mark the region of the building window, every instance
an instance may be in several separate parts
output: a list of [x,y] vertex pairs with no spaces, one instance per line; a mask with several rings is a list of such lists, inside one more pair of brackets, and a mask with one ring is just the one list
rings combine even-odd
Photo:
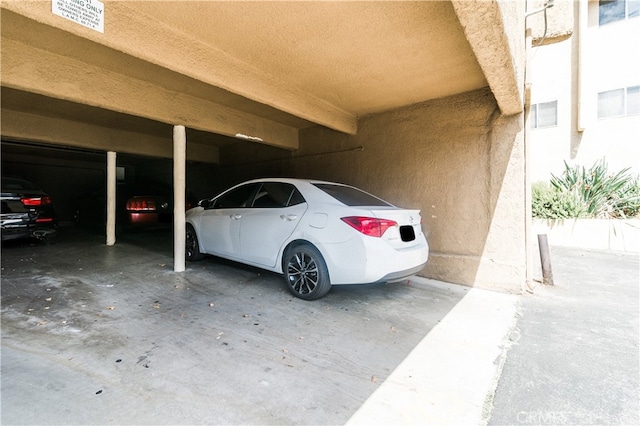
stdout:
[[627,87],[627,115],[636,115],[640,114],[640,86]]
[[603,25],[625,19],[640,16],[640,0],[599,0],[599,25]]
[[612,90],[598,93],[598,119],[621,117],[640,114],[640,85],[630,87]]
[[557,126],[557,101],[553,101],[551,102],[540,103],[532,105],[531,110],[531,124],[532,128],[540,128]]

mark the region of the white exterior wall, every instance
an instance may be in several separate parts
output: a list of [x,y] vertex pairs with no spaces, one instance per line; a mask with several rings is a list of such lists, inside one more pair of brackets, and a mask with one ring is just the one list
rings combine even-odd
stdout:
[[550,173],[556,173],[562,170],[563,164],[563,159],[570,159],[572,134],[575,130],[575,123],[572,119],[572,110],[574,106],[575,96],[572,96],[572,66],[571,62],[573,37],[561,42],[535,48],[529,64],[532,84],[531,91],[531,105],[557,100],[558,109],[557,126],[529,130],[530,142],[530,165],[531,182],[548,180]]
[[[530,163],[531,181],[548,181],[551,173],[558,174],[565,170],[563,161],[588,167],[605,157],[611,172],[631,166],[633,174],[640,174],[640,115],[614,118],[597,119],[598,92],[640,85],[640,55],[637,48],[637,42],[640,38],[640,18],[633,18],[598,26],[598,1],[590,1],[588,5],[587,28],[580,28],[580,19],[575,19],[573,37],[557,43],[535,47],[529,67],[532,82],[531,105],[554,100],[558,101],[558,125],[554,127],[533,129],[530,133],[531,147]],[[575,2],[575,16],[579,17],[579,7],[587,7],[587,2]],[[582,114],[583,132],[578,132],[578,113]],[[580,58],[578,51],[580,43],[584,43],[584,56]],[[582,96],[582,110],[578,111],[578,96]],[[583,81],[581,94],[579,82],[582,77]]]

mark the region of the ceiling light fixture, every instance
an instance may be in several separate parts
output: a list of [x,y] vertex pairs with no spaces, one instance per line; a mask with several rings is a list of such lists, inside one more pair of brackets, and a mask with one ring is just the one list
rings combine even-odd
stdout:
[[262,139],[258,137],[245,135],[243,134],[237,133],[235,136],[236,138],[250,141],[255,142],[263,142],[263,139]]

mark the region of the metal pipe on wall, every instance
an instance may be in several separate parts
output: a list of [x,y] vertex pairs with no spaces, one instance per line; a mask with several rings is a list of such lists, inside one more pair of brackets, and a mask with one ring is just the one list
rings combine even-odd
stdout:
[[576,127],[578,132],[583,132],[586,127],[587,117],[589,108],[588,103],[588,91],[587,72],[588,68],[587,53],[587,46],[588,16],[588,2],[578,2],[578,22],[577,26],[578,46],[578,61],[577,65],[578,79],[577,102],[577,122]]
[[[531,176],[529,168],[531,155],[530,130],[531,117],[530,113],[531,107],[531,83],[530,66],[532,58],[532,29],[526,25],[526,14],[525,16],[525,56],[524,79],[524,94],[523,122],[524,154],[525,158],[524,163],[524,169],[525,219],[524,227],[525,233],[525,286],[522,290],[529,291],[533,291],[534,286],[533,281],[533,261],[532,224],[532,201]],[[528,8],[530,3],[526,3]]]
[[186,131],[184,126],[176,125],[173,130],[173,163],[174,169],[173,176],[174,204],[173,208],[174,224],[174,272],[182,272],[186,270],[185,259],[185,232],[186,228],[185,221],[185,203],[186,181]]

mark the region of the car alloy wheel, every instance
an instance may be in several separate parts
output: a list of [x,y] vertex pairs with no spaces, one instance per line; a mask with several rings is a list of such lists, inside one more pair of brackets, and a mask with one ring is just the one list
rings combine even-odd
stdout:
[[313,246],[302,244],[288,249],[285,258],[285,278],[290,292],[300,299],[311,300],[317,299],[325,295],[331,287],[329,276],[326,264],[319,251]]
[[189,223],[186,228],[185,254],[186,261],[195,261],[200,260],[204,258],[204,254],[201,253],[199,249],[199,245],[196,233],[192,226]]

